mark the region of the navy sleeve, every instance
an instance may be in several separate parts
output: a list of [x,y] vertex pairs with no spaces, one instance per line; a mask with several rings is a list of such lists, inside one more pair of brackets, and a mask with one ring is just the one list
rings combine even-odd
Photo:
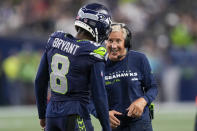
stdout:
[[98,118],[102,126],[103,130],[104,131],[109,131],[111,130],[109,120],[108,105],[107,96],[105,88],[105,84],[104,75],[105,66],[104,62],[98,62],[94,64],[91,70],[91,75],[92,93],[93,103],[94,103],[97,115]]
[[143,88],[144,86],[144,91],[145,93],[143,97],[147,102],[148,105],[152,104],[151,103],[156,97],[158,93],[157,85],[153,75],[153,71],[152,73],[151,68],[147,58],[146,57],[145,55],[142,62],[143,67],[142,71],[143,69],[144,80],[142,84]]
[[95,117],[98,118],[94,104],[92,98],[90,98],[90,102],[88,106],[88,110],[90,114],[91,114]]
[[49,78],[48,69],[47,54],[45,51],[42,57],[38,70],[35,81],[35,88],[36,102],[38,110],[39,117],[40,119],[44,119],[45,117],[47,102],[48,83]]

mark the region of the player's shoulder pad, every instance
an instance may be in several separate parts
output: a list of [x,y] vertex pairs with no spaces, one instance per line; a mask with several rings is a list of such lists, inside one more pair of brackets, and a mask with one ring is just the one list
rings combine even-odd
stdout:
[[53,33],[49,36],[53,38],[59,37],[57,38],[62,38],[66,36],[68,34],[66,32],[62,31],[57,31]]
[[[52,45],[52,41],[53,42],[55,38],[64,39],[68,38],[69,37],[69,38],[73,38],[74,37],[70,34],[63,31],[57,31],[53,33],[52,33],[49,38],[47,43],[48,43],[49,46],[51,42]],[[68,36],[68,37],[67,37],[67,36]]]
[[105,48],[106,47],[104,47],[97,43],[89,40],[77,40],[77,42],[79,42],[81,47],[82,47],[83,52],[82,50],[82,52],[86,54],[87,52],[88,54],[89,55],[94,57],[92,58],[96,58],[98,60],[102,60],[100,61],[108,59],[107,58],[107,52]]
[[106,61],[107,59],[107,51],[105,47],[100,46],[98,47],[91,52],[90,51],[90,55],[91,55],[99,59],[104,60]]
[[68,33],[61,31],[58,31],[54,32],[51,34],[50,35],[45,48],[46,50],[50,49],[51,46],[55,38],[57,38],[64,39],[67,35]]
[[50,34],[47,44],[51,45],[49,44],[52,43],[55,38],[61,38],[61,39],[66,36],[67,33],[66,33],[62,31],[57,31],[55,32],[51,34]]

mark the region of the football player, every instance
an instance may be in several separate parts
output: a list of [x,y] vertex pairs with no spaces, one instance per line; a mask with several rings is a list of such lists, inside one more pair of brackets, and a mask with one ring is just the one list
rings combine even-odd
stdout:
[[[77,31],[77,35],[75,37],[68,33],[64,32],[54,32],[50,37],[48,41],[43,55],[40,64],[35,81],[35,90],[36,100],[40,122],[41,127],[48,131],[93,131],[93,127],[91,123],[90,116],[87,107],[89,103],[90,95],[92,95],[95,106],[98,116],[100,122],[104,131],[110,130],[107,98],[104,81],[106,49],[100,45],[108,36],[110,31],[111,17],[107,8],[101,4],[94,3],[86,5],[79,10],[75,22],[75,27]],[[47,91],[49,86],[51,89],[51,97],[49,102],[47,105]]]

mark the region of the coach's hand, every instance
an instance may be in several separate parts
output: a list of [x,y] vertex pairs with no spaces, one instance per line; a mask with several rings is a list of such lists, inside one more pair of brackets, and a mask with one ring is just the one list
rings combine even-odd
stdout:
[[147,104],[146,100],[145,99],[141,97],[141,98],[138,99],[133,102],[126,110],[128,110],[128,114],[126,114],[130,117],[140,117],[142,114],[144,109]]
[[45,119],[40,119],[40,125],[42,128],[43,130],[45,128],[46,122],[45,124]]
[[109,112],[110,126],[113,128],[117,128],[120,124],[119,118],[118,120],[115,116],[116,115],[121,115],[123,114],[114,110],[112,110],[110,111]]

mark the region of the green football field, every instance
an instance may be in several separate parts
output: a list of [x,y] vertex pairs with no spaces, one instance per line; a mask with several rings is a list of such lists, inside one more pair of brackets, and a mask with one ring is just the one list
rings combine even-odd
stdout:
[[[189,103],[191,104],[175,104],[177,105],[171,104],[156,104],[155,115],[155,119],[151,122],[153,122],[153,125],[154,131],[194,131],[194,126],[196,111],[194,103]],[[36,110],[35,106],[19,106],[15,107],[0,107],[0,131],[41,131],[37,114],[37,110]],[[95,131],[99,131],[101,130],[99,122],[94,118],[92,116],[93,123],[95,130]]]

